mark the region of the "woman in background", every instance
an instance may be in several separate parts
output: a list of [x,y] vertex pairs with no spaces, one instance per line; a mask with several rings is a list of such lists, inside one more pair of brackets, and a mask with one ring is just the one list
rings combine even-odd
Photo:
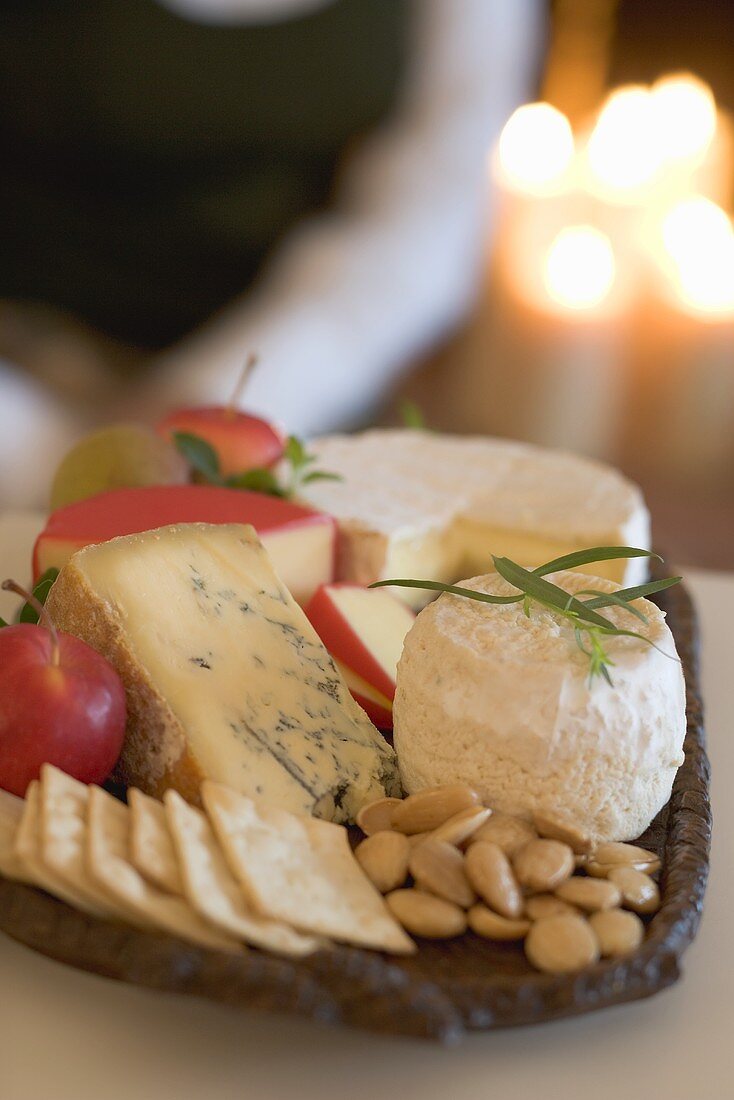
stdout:
[[14,0],[4,6],[0,44],[4,141],[0,369],[0,505],[37,503],[42,498],[55,459],[76,431],[132,412],[149,417],[172,405],[226,400],[247,351],[256,350],[262,362],[247,391],[246,406],[305,434],[363,423],[402,367],[457,320],[470,302],[485,238],[487,196],[486,153],[508,113],[531,91],[543,23],[540,0],[125,0]]

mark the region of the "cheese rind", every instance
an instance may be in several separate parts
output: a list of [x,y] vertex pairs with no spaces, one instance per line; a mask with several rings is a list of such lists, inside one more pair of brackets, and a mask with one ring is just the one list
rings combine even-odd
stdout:
[[[509,557],[530,568],[580,548],[598,545],[628,545],[650,547],[649,517],[640,490],[611,467],[586,458],[500,439],[444,436],[439,434],[401,430],[375,430],[356,435],[324,437],[309,444],[321,467],[341,475],[341,481],[317,481],[301,488],[302,500],[335,516],[339,524],[337,578],[364,584],[391,577],[413,577],[450,582],[491,569],[492,555]],[[644,558],[594,564],[588,571],[628,585],[638,583],[647,577]],[[397,589],[394,593],[414,607],[423,606],[430,597],[412,589]]]
[[335,521],[330,517],[294,503],[260,493],[211,485],[157,485],[111,490],[61,508],[50,515],[34,546],[33,565],[35,579],[49,568],[60,569],[75,552],[89,545],[174,524],[197,522],[251,524],[258,533],[279,575],[298,602],[305,603],[319,586],[333,579],[335,548]]
[[[644,633],[654,645],[630,637],[608,636],[603,643],[612,662],[612,687],[599,676],[589,684],[589,660],[576,643],[572,624],[534,603],[527,618],[522,603],[492,606],[445,593],[418,617],[404,644],[394,703],[394,739],[407,792],[462,781],[477,790],[486,804],[501,812],[528,815],[535,811],[566,812],[597,840],[630,840],[640,835],[669,798],[675,773],[682,762],[685,731],[685,688],[674,640],[660,609],[641,599],[634,605],[648,617],[646,625],[618,606],[605,608],[602,614],[618,626]],[[511,595],[513,587],[496,574],[464,580],[465,587],[499,595]],[[572,593],[590,585],[587,577],[562,571],[547,578]],[[615,591],[614,583],[596,578],[590,586],[601,591]]]
[[196,804],[203,777],[226,783],[236,790],[293,811],[340,821],[350,821],[363,803],[400,789],[394,754],[353,699],[315,631],[276,574],[252,527],[191,524],[121,538],[81,550],[63,569],[49,596],[48,607],[58,626],[82,638],[110,659],[126,686],[129,720],[119,771],[123,781],[159,798],[169,786]]

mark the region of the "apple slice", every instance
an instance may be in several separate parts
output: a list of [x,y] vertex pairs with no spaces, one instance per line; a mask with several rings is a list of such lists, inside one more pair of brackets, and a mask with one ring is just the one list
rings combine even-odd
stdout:
[[307,602],[318,587],[334,578],[336,524],[332,517],[282,499],[249,491],[201,485],[176,485],[112,490],[59,509],[51,514],[34,547],[33,568],[36,579],[49,568],[61,568],[76,551],[88,545],[169,525],[194,522],[251,524],[257,532],[278,574],[299,603]]
[[[372,688],[371,701],[384,709],[384,701],[391,703],[394,696],[397,664],[402,652],[403,641],[415,618],[413,612],[389,593],[380,589],[369,589],[349,583],[332,583],[321,586],[305,608],[308,617],[334,659]],[[368,699],[363,687],[355,687],[354,691]]]
[[370,719],[380,730],[391,730],[393,725],[392,708],[392,700],[382,695],[371,685],[352,670],[335,659],[336,667],[347,685],[352,696],[367,714]]

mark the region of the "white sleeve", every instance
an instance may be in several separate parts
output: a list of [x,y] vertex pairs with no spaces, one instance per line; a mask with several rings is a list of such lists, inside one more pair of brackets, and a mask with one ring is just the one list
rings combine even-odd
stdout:
[[173,404],[221,401],[228,397],[241,364],[251,350],[262,360],[245,394],[248,409],[282,420],[290,430],[304,435],[351,425],[366,417],[404,366],[459,319],[471,301],[485,244],[489,208],[486,154],[509,112],[530,90],[543,28],[543,6],[539,0],[422,0],[417,4],[413,64],[401,107],[392,122],[379,130],[348,165],[334,210],[308,221],[288,239],[268,267],[258,292],[227,307],[196,333],[154,361],[155,376],[147,396],[151,409]]

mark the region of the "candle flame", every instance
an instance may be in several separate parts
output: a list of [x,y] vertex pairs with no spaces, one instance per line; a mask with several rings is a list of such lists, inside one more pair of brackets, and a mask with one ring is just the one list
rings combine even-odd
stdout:
[[734,311],[734,229],[726,213],[712,201],[700,195],[681,200],[673,205],[662,220],[660,231],[664,253],[664,266],[676,294],[684,308],[691,312],[712,316]]
[[574,154],[574,139],[569,121],[563,113],[547,103],[538,102],[524,105],[516,110],[509,118],[500,136],[498,148],[498,157],[500,169],[506,181],[515,188],[535,194],[552,192],[568,170]]
[[601,111],[588,143],[587,155],[593,181],[602,191],[610,194],[620,201],[636,200],[634,192],[649,185],[658,174],[661,162],[660,148],[655,136],[655,114],[651,89],[640,85],[629,85],[618,89],[609,95]]
[[710,145],[717,127],[717,113],[715,99],[710,86],[690,73],[675,73],[661,78],[652,86],[651,97],[656,140],[662,157],[669,160],[679,160],[703,156]]
[[591,225],[580,225],[565,228],[556,236],[546,254],[543,272],[543,282],[548,295],[557,304],[574,311],[592,309],[601,304],[608,296],[614,283],[616,271],[615,255],[609,238]]

